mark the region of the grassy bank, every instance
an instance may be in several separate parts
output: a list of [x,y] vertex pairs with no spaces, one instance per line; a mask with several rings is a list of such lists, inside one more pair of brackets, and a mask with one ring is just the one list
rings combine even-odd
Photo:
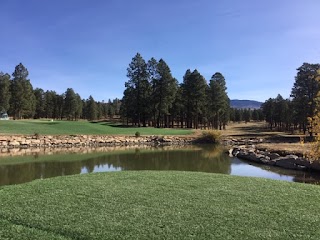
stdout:
[[77,121],[59,121],[39,120],[11,120],[9,121],[0,121],[0,134],[35,134],[35,133],[43,135],[70,135],[74,134],[93,135],[130,135],[134,136],[137,131],[142,135],[182,135],[191,134],[193,130],[181,129],[161,129],[150,127],[146,128],[140,127],[126,127],[119,124],[112,123],[108,122],[99,122]]
[[147,172],[126,172],[93,174],[40,180],[25,184],[0,188],[0,239],[318,239],[320,232],[320,208],[319,204],[320,188],[316,186],[260,179],[214,174],[179,172]]

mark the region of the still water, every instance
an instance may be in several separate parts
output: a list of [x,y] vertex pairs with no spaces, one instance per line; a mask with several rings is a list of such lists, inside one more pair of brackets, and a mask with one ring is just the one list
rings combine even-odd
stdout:
[[14,150],[14,152],[4,152],[0,153],[0,186],[23,183],[37,179],[41,179],[59,176],[97,172],[137,170],[161,170],[192,171],[245,176],[250,176],[268,178],[280,180],[300,182],[320,182],[320,174],[289,170],[263,165],[256,165],[246,162],[234,157],[229,157],[222,149],[212,146],[187,146],[185,147],[163,147],[153,148],[149,147],[139,148],[104,148],[86,149],[48,150],[35,150],[38,152],[33,152],[29,150]]

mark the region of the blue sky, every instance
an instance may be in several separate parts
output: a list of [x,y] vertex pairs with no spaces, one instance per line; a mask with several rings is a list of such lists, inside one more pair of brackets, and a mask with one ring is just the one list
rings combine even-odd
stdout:
[[21,62],[29,69],[29,77],[33,86],[62,93],[70,86],[84,98],[88,98],[90,94],[98,101],[122,97],[126,75],[126,70],[133,56],[138,52],[147,60],[153,57],[157,59],[163,58],[171,68],[173,76],[181,82],[186,69],[197,69],[208,80],[217,70],[226,77],[229,97],[233,99],[250,99],[263,101],[280,93],[285,98],[289,97],[297,69],[303,62],[320,63],[320,33],[319,22],[320,0],[271,0],[267,1],[247,0],[163,0],[159,1],[145,0],[27,0],[0,0],[0,27],[1,31],[0,44],[0,71],[12,73],[16,65]]

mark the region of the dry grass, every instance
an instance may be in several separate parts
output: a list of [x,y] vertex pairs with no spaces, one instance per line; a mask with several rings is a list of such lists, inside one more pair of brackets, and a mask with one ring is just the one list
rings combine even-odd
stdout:
[[301,136],[299,135],[293,135],[285,132],[275,131],[270,131],[266,122],[247,122],[249,123],[242,122],[240,123],[236,122],[234,123],[230,123],[227,127],[227,129],[222,132],[223,137],[224,136],[229,136],[250,137],[264,137],[280,136],[278,135],[285,136]]
[[292,133],[277,131],[270,131],[266,122],[252,122],[246,123],[242,122],[240,123],[230,123],[225,131],[222,132],[222,136],[226,138],[256,138],[263,139],[263,143],[258,144],[257,147],[260,149],[267,149],[270,151],[280,152],[295,153],[299,154],[304,155],[310,150],[312,144],[308,143],[301,142],[301,139],[304,139],[306,136],[302,134]]
[[257,146],[260,149],[267,149],[268,151],[275,152],[283,152],[287,153],[303,155],[304,156],[309,152],[311,148],[311,144],[309,143],[302,144],[300,143],[262,143]]

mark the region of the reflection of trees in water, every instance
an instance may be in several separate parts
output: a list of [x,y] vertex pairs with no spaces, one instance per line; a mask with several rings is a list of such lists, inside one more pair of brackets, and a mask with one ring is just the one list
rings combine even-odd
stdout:
[[231,165],[230,158],[220,150],[211,147],[193,148],[188,147],[188,150],[167,150],[160,148],[153,151],[141,151],[138,149],[133,153],[120,152],[117,154],[108,154],[98,157],[93,158],[89,155],[89,159],[81,161],[62,162],[60,161],[55,162],[39,161],[43,155],[36,155],[37,162],[32,162],[13,165],[4,165],[0,166],[0,186],[5,185],[16,184],[31,181],[35,179],[52,177],[65,175],[80,174],[82,168],[86,168],[88,172],[93,172],[95,167],[104,166],[119,168],[123,170],[167,170],[194,171],[224,173],[229,174],[231,170]]
[[[111,166],[125,170],[170,170],[189,171],[210,172],[230,174],[231,168],[231,163],[230,158],[219,149],[208,149],[196,149],[189,151],[174,150],[168,151],[162,150],[151,152],[143,152],[137,151],[134,153],[114,155],[107,155],[96,158],[94,160],[96,166],[102,166],[106,165],[111,168]],[[84,161],[90,163],[93,159]],[[212,151],[216,151],[215,155]]]
[[3,185],[17,184],[31,181],[35,179],[55,177],[55,176],[59,176],[75,174],[80,174],[81,170],[82,163],[77,161],[73,162],[45,162],[29,163],[13,165],[6,165],[0,166],[0,186]]

